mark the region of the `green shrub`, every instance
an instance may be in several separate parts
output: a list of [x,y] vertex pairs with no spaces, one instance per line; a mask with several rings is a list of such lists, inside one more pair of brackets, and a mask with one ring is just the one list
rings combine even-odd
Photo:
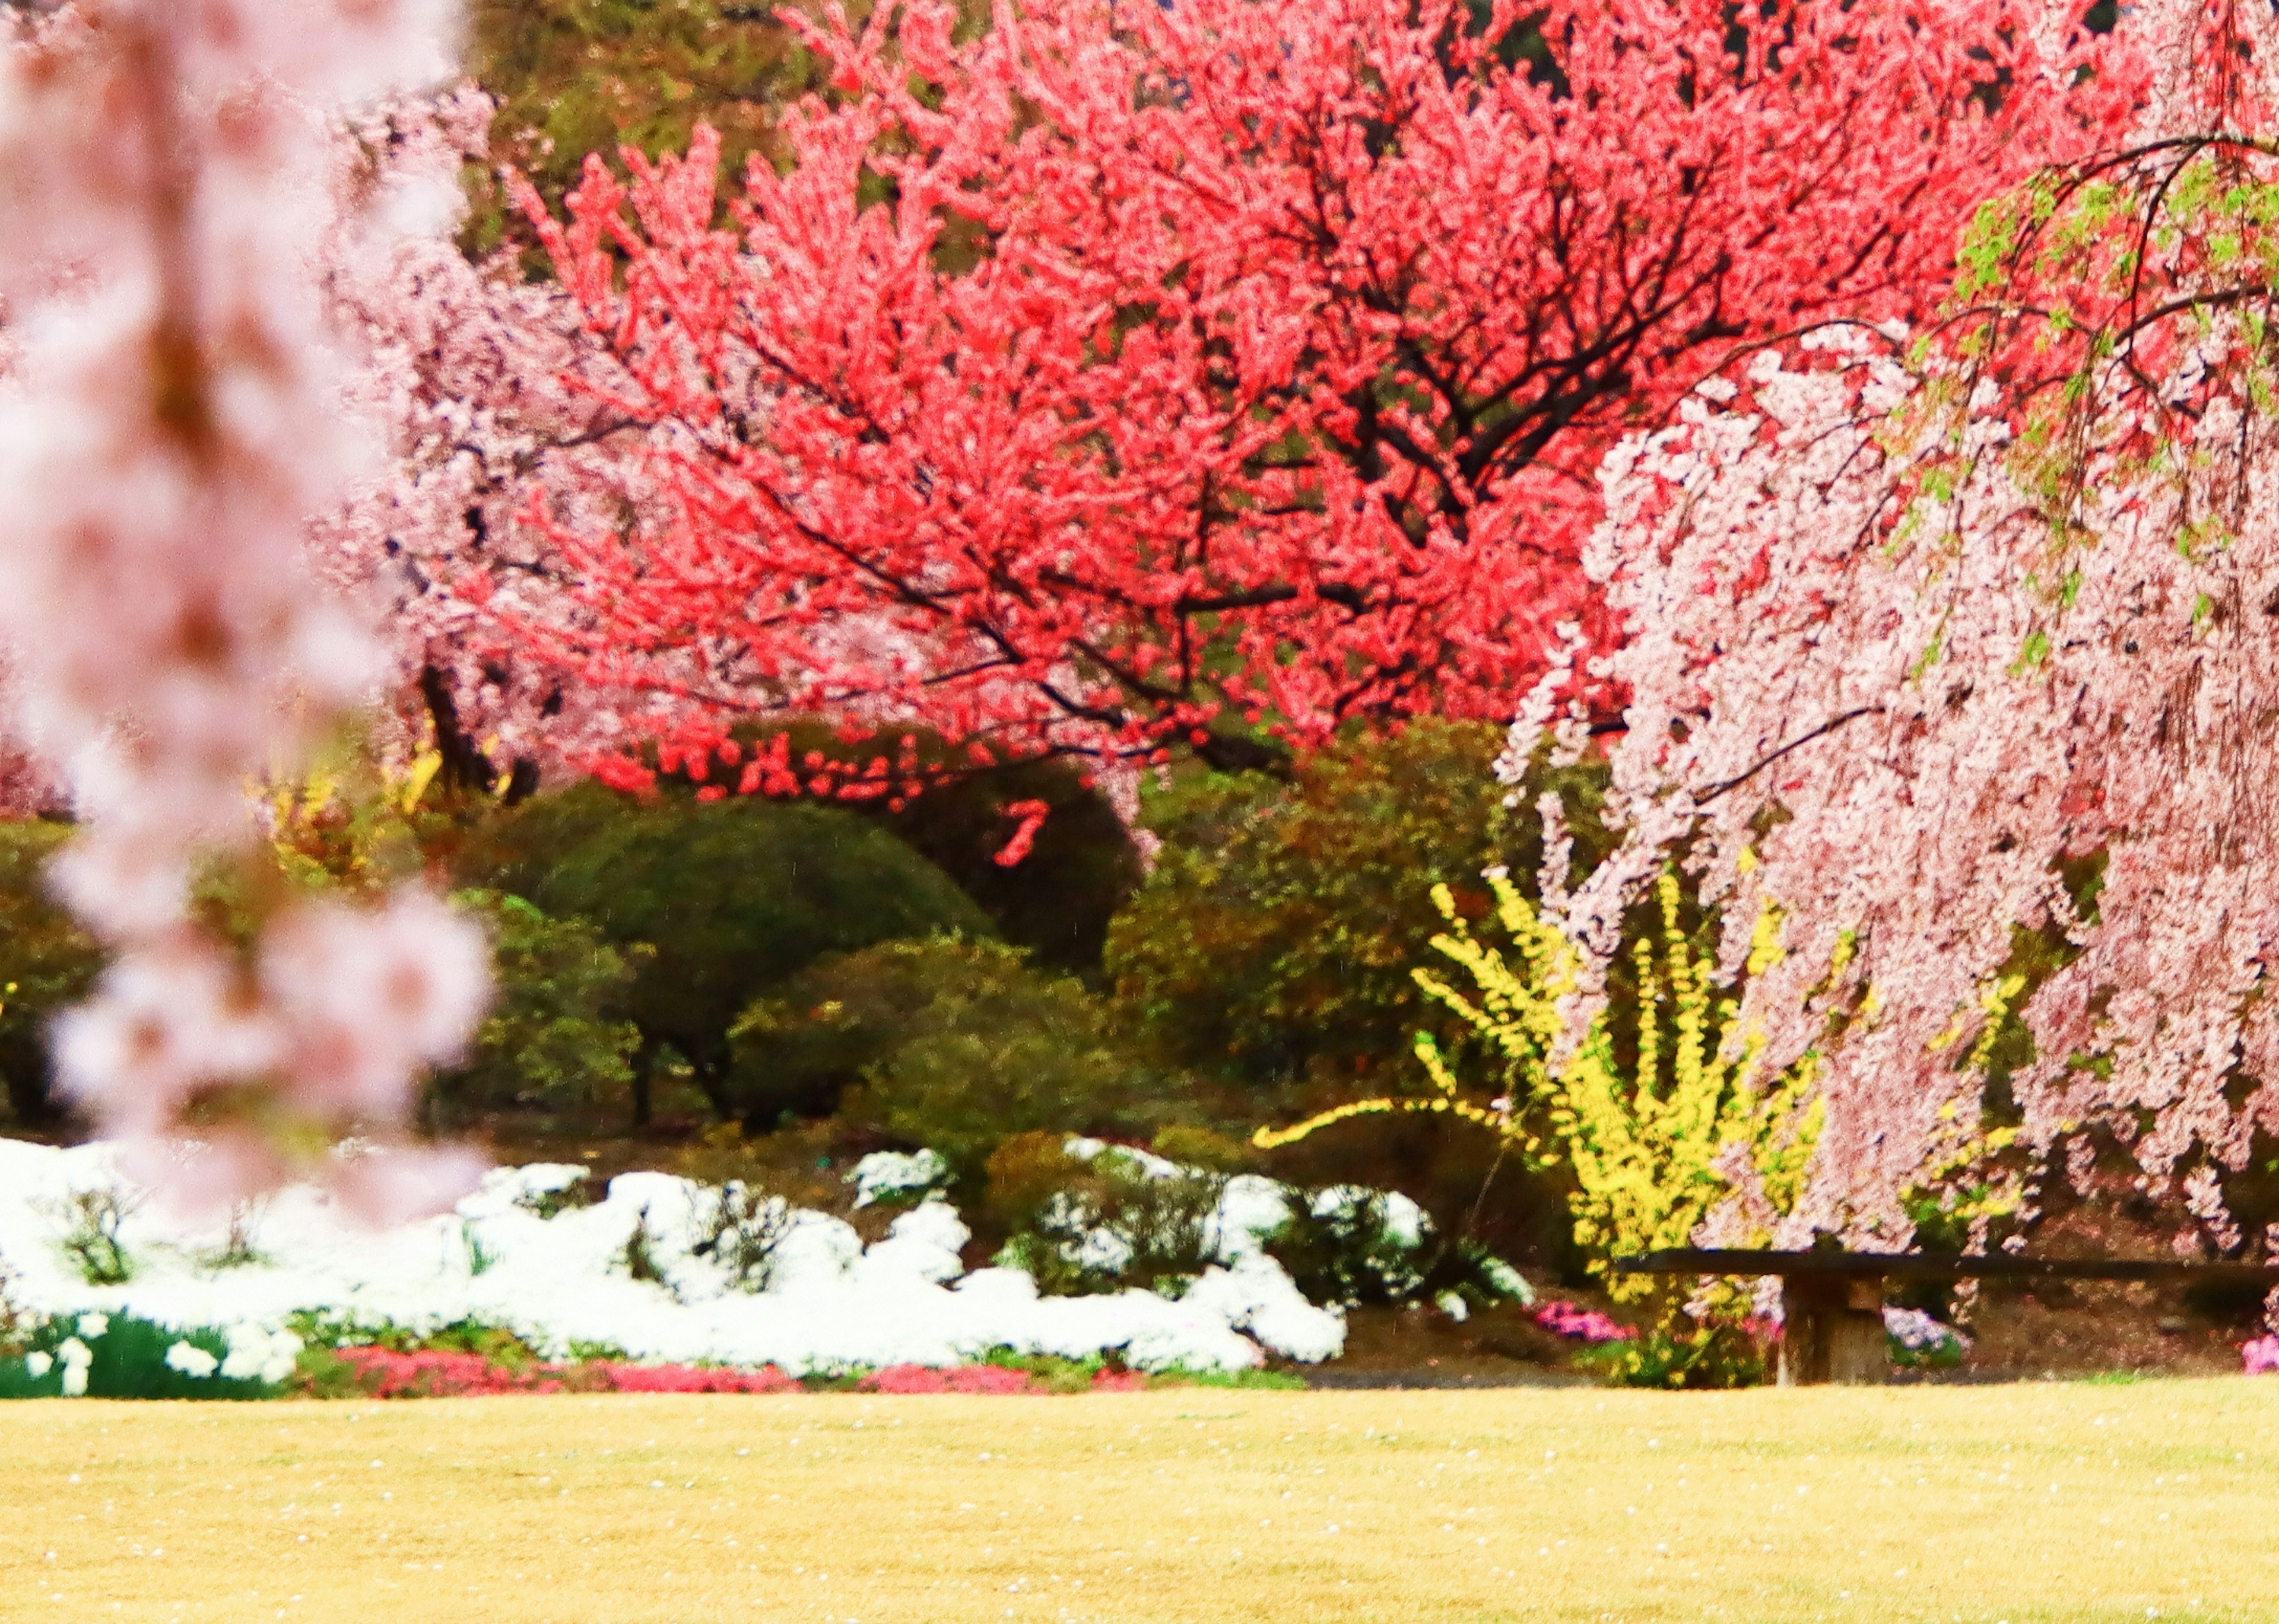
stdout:
[[511,1107],[570,1107],[617,1102],[629,1094],[641,1034],[632,1022],[610,1016],[609,1010],[622,1005],[649,949],[646,944],[614,945],[589,921],[553,917],[523,898],[493,891],[470,890],[454,893],[453,903],[486,922],[493,944],[494,1000],[476,1035],[466,1064],[433,1078],[428,1086],[429,1108],[440,1125],[455,1125],[477,1111]]
[[1609,1342],[1577,1353],[1578,1360],[1599,1365],[1612,1385],[1661,1390],[1726,1390],[1762,1384],[1765,1374],[1765,1351],[1746,1327],[1723,1321],[1690,1327],[1676,1320],[1627,1340]]
[[1351,1306],[1415,1301],[1425,1285],[1424,1266],[1434,1258],[1421,1235],[1406,1234],[1390,1220],[1387,1198],[1380,1191],[1300,1192],[1287,1218],[1263,1243],[1263,1249],[1281,1264],[1308,1301]]
[[1086,1172],[1088,1165],[1067,1154],[1065,1132],[1031,1130],[1008,1135],[987,1158],[982,1200],[984,1210],[1009,1231],[1031,1224],[1055,1196]]
[[[1310,1075],[1347,1089],[1404,1071],[1412,1031],[1433,1020],[1408,970],[1440,923],[1421,880],[1447,882],[1469,914],[1484,916],[1491,903],[1481,869],[1498,862],[1531,877],[1540,863],[1540,836],[1530,790],[1522,816],[1508,817],[1490,764],[1503,744],[1501,730],[1472,724],[1419,720],[1399,736],[1335,747],[1300,761],[1288,785],[1256,775],[1196,774],[1147,803],[1147,822],[1164,841],[1155,873],[1110,925],[1105,965],[1116,990],[1173,1058],[1253,1088]],[[1600,769],[1578,767],[1557,778],[1576,811],[1578,862],[1587,862],[1600,839],[1593,818]]]
[[56,1228],[58,1248],[85,1283],[96,1286],[120,1285],[134,1277],[134,1262],[123,1244],[121,1230],[140,1201],[117,1187],[96,1187],[75,1191],[65,1198],[37,1203],[35,1208]]
[[1154,1153],[1175,1163],[1228,1175],[1254,1171],[1259,1160],[1252,1146],[1208,1128],[1175,1122],[1157,1130],[1149,1145]]
[[85,997],[103,963],[101,951],[64,909],[50,900],[44,883],[45,862],[72,833],[68,825],[39,820],[0,820],[0,1076],[14,1120],[27,1125],[47,1125],[59,1115],[51,1090],[47,1028],[53,1015]]
[[1002,1345],[986,1350],[976,1363],[1022,1372],[1033,1377],[1047,1393],[1058,1394],[1088,1392],[1102,1371],[1121,1370],[1123,1367],[1097,1353],[1074,1360],[1049,1354],[1025,1354]]
[[571,1342],[563,1350],[541,1351],[512,1329],[480,1319],[467,1318],[427,1327],[408,1326],[343,1309],[311,1310],[291,1316],[288,1328],[312,1351],[372,1345],[396,1352],[441,1352],[480,1354],[491,1363],[521,1370],[558,1356],[575,1360],[622,1360],[627,1357],[623,1349],[612,1344]]
[[652,945],[612,1014],[632,1020],[642,1038],[632,1099],[636,1122],[648,1120],[651,1076],[667,1046],[687,1062],[697,1088],[725,1112],[730,1028],[751,1000],[828,954],[849,952],[886,940],[944,933],[991,934],[987,920],[940,872],[883,831],[843,810],[748,800],[638,801],[589,784],[531,801],[470,846],[460,867],[467,880],[526,898],[550,915],[589,920],[615,945]]
[[[1109,801],[1075,763],[1061,760],[1020,762],[973,771],[966,757],[925,729],[898,729],[886,735],[847,740],[827,724],[802,722],[739,732],[740,749],[764,753],[781,736],[793,757],[803,762],[818,758],[858,780],[872,762],[909,762],[917,774],[956,773],[926,784],[916,796],[884,795],[845,802],[845,808],[877,823],[943,870],[986,914],[1004,940],[1029,950],[1038,963],[1081,973],[1098,969],[1110,920],[1142,882],[1146,870],[1136,842]],[[1009,809],[1024,802],[1040,803],[1048,810],[1017,862],[998,861],[1022,823]],[[694,793],[697,785],[685,766],[659,781],[678,793]],[[708,762],[707,778],[716,782],[723,773]]]
[[1161,1087],[1115,1024],[1113,1008],[1073,979],[1040,973],[1016,950],[986,941],[889,942],[819,963],[746,1009],[732,1033],[735,1061],[725,1092],[731,1107],[755,1130],[787,1114],[816,1116],[837,1108],[845,1121],[940,1153],[961,1179],[978,1177],[993,1148],[1009,1134],[1034,1130],[1121,1131],[1150,1124],[1161,1115]]
[[1384,1191],[1345,1187],[1298,1192],[1288,1218],[1262,1242],[1264,1251],[1280,1263],[1309,1301],[1350,1306],[1437,1301],[1454,1294],[1469,1308],[1532,1300],[1532,1293],[1515,1270],[1477,1243],[1444,1238],[1427,1221],[1415,1227],[1394,1214],[1393,1198]]

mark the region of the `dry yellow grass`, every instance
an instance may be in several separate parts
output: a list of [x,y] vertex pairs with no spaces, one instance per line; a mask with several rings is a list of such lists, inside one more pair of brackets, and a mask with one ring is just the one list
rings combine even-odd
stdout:
[[0,1620],[367,1620],[373,1624],[713,1624],[717,1620],[2279,1620],[2279,1380],[1672,1396],[1591,1390],[1312,1394],[1179,1391],[1054,1399],[833,1398],[519,1398],[402,1403],[172,1406],[59,1402],[0,1406]]

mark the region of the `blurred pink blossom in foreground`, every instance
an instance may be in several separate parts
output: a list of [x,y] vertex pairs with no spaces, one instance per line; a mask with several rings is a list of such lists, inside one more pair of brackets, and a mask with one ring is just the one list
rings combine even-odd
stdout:
[[[88,0],[70,11],[0,32],[0,286],[12,351],[0,409],[0,486],[11,497],[0,556],[0,634],[8,647],[15,731],[66,770],[84,834],[57,864],[58,888],[118,957],[97,992],[58,1032],[60,1081],[122,1145],[129,1173],[196,1199],[226,1200],[284,1180],[300,1160],[375,1219],[449,1199],[477,1169],[468,1153],[413,1150],[402,1132],[416,1069],[455,1056],[487,994],[480,935],[430,896],[403,893],[374,911],[298,900],[254,885],[258,938],[242,949],[194,915],[191,886],[203,866],[263,856],[247,785],[297,765],[310,745],[364,702],[380,663],[368,625],[313,582],[301,560],[307,518],[336,507],[377,462],[377,442],[341,409],[354,375],[327,319],[318,269],[341,241],[378,242],[383,224],[340,203],[334,126],[346,111],[439,80],[449,70],[449,0]],[[349,1161],[311,1152],[351,1133],[378,1147]]]
[[2244,1373],[2248,1375],[2279,1373],[2279,1334],[2268,1334],[2245,1343],[2241,1347]]

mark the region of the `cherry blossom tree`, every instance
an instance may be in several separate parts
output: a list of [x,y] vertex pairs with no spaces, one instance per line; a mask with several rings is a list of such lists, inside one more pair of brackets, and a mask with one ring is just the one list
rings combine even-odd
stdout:
[[[1617,627],[1579,557],[1602,509],[1594,471],[1608,447],[1751,349],[1833,318],[1921,318],[1948,283],[1958,232],[1982,197],[2096,142],[2130,81],[2126,65],[2057,13],[1997,0],[1775,5],[1738,27],[1716,0],[1387,4],[1379,0],[1183,0],[1171,7],[1040,0],[959,46],[948,5],[921,0],[808,33],[835,87],[786,116],[787,171],[755,164],[721,219],[711,135],[654,165],[628,151],[628,182],[592,163],[563,220],[521,194],[579,319],[567,379],[592,419],[631,426],[621,504],[540,491],[523,509],[529,541],[502,548],[489,518],[432,571],[495,630],[485,657],[540,661],[676,761],[711,760],[740,719],[814,712],[868,727],[921,718],[987,757],[1047,752],[1140,762],[1189,747],[1222,763],[1259,759],[1265,737],[1316,739],[1347,719],[1430,713],[1501,718],[1552,662],[1589,673]],[[785,758],[743,761],[737,785],[785,793],[809,769]],[[626,782],[643,769],[622,749],[602,765]],[[1590,701],[1605,725],[1619,694],[1601,681]],[[883,757],[871,788],[909,788]]]
[[[569,380],[595,376],[595,357],[580,348],[578,309],[558,285],[526,279],[510,257],[471,263],[444,234],[404,235],[382,243],[335,233],[325,244],[323,282],[333,315],[355,336],[364,362],[351,383],[367,419],[385,426],[388,452],[338,509],[316,517],[308,549],[319,571],[341,590],[373,598],[383,609],[388,708],[382,747],[398,759],[433,747],[446,780],[459,789],[519,788],[614,749],[656,704],[641,696],[574,683],[504,643],[481,613],[448,585],[471,565],[544,594],[562,571],[543,537],[518,522],[533,493],[542,489],[555,511],[602,525],[636,499],[626,451],[639,425]],[[426,195],[456,218],[464,170],[488,163],[493,103],[485,92],[464,85],[446,95],[378,108],[335,138],[335,191],[348,200],[389,193]]]
[[[374,459],[374,437],[343,409],[355,373],[327,314],[317,267],[336,233],[371,241],[441,225],[428,196],[384,186],[342,211],[326,131],[344,109],[436,82],[449,71],[447,0],[88,0],[15,26],[0,53],[0,281],[12,349],[0,411],[0,486],[11,494],[0,584],[15,733],[65,770],[83,831],[54,869],[61,891],[117,956],[92,1002],[65,1018],[57,1041],[62,1083],[122,1144],[127,1170],[195,1194],[227,1198],[282,1179],[303,1159],[365,1211],[385,1216],[452,1191],[478,1165],[465,1153],[392,1147],[351,1160],[304,1154],[347,1131],[399,1140],[414,1068],[456,1053],[485,997],[480,933],[415,888],[368,910],[293,897],[269,869],[248,785],[295,760],[366,698],[380,665],[371,630],[349,602],[321,591],[302,563],[305,521],[336,506]],[[196,902],[196,884],[218,869],[234,880],[251,924],[242,938]]]
[[[2279,34],[2267,6],[2143,4],[2123,20],[2155,49],[2128,129],[2102,149],[1989,203],[1966,240],[1953,303],[1918,333],[1834,331],[1699,387],[1670,425],[1623,445],[1607,465],[1608,514],[1588,562],[1632,633],[1611,668],[1631,698],[1613,769],[1633,846],[1565,905],[1579,934],[1603,924],[1664,850],[1682,844],[1726,921],[1729,971],[1750,955],[1752,924],[1772,909],[1784,957],[1748,980],[1743,1007],[1776,1068],[1817,1048],[1828,1113],[1806,1200],[1781,1229],[1792,1243],[1818,1229],[1891,1245],[1913,1233],[1907,1193],[1952,1173],[1986,1177],[1981,1134],[2007,1119],[2036,1157],[2011,1175],[2029,1213],[2048,1169],[2085,1179],[2103,1145],[2129,1146],[2150,1190],[2179,1192],[2219,1249],[2249,1242],[2223,1204],[2222,1182],[2279,1131],[2279,1027],[2270,991],[2279,960],[2279,840],[2267,793],[2279,760],[2279,493],[2272,315],[2279,240]],[[1573,702],[1546,698],[1514,751],[1533,749],[1540,720]],[[1989,1059],[2010,1044],[1991,1095]]]

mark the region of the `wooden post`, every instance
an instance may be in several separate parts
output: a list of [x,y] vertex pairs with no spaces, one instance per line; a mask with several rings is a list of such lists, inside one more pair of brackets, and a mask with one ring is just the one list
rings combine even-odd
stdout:
[[1853,1279],[1791,1274],[1783,1278],[1784,1324],[1777,1364],[1777,1383],[1782,1386],[1824,1384],[1881,1384],[1888,1375],[1886,1334],[1882,1317],[1882,1281],[1874,1278]]

